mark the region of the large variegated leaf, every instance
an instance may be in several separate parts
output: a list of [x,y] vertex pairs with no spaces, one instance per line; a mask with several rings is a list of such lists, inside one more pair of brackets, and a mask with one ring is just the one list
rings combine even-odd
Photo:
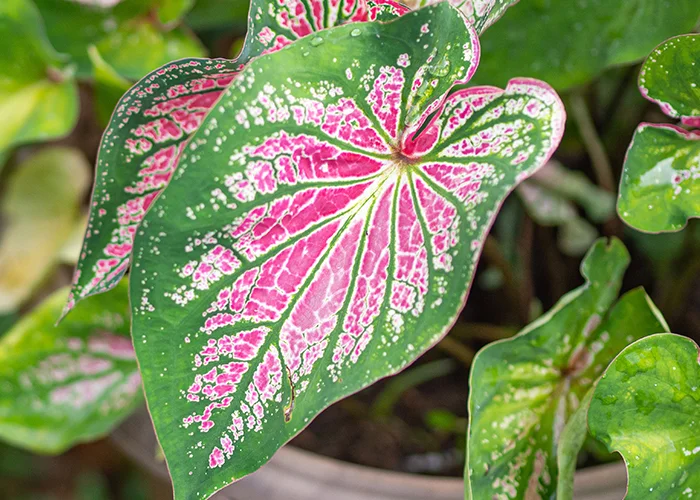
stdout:
[[700,436],[697,431],[700,415],[700,354],[697,344],[690,339],[672,334],[660,334],[645,338],[631,345],[621,352],[607,370],[595,390],[588,415],[588,425],[593,436],[602,441],[610,451],[618,451],[623,455],[628,472],[627,500],[694,499],[700,497]]
[[474,360],[470,376],[469,427],[467,440],[466,495],[469,499],[504,498],[529,500],[554,498],[558,481],[557,448],[560,436],[567,422],[608,364],[630,341],[668,329],[664,320],[642,288],[627,293],[615,303],[624,272],[629,263],[629,255],[621,241],[614,239],[609,245],[603,240],[598,240],[584,259],[581,271],[587,283],[567,294],[550,311],[513,338],[491,344],[478,353]]
[[200,59],[192,59],[175,62],[151,73],[124,95],[117,107],[102,140],[97,165],[97,174],[88,228],[85,237],[83,250],[74,279],[74,286],[66,310],[70,310],[75,301],[111,288],[122,278],[129,264],[135,231],[151,203],[169,181],[178,163],[179,157],[191,135],[199,126],[205,116],[245,63],[254,57],[279,50],[295,40],[325,28],[348,22],[365,21],[376,18],[385,19],[405,11],[403,7],[389,0],[368,0],[316,1],[310,11],[307,3],[301,0],[253,0],[251,7],[251,29],[241,56],[236,61]]
[[454,85],[468,81],[476,67],[479,52],[477,34],[461,14],[445,2],[384,24],[375,22],[342,26],[296,42],[285,50],[256,59],[234,80],[185,149],[177,173],[147,214],[136,240],[131,285],[133,332],[152,417],[172,475],[177,499],[206,497],[218,488],[255,470],[327,405],[405,367],[446,333],[463,306],[483,240],[506,194],[548,160],[563,133],[564,110],[556,94],[543,82],[514,79],[505,90],[489,87],[464,90],[447,95]]
[[[685,227],[689,218],[700,217],[700,130],[689,131],[672,125],[642,123],[636,131],[625,160],[618,203],[618,212],[623,220],[639,230],[649,232],[676,231]],[[647,98],[659,104],[664,112],[688,125],[700,125],[700,35],[687,35],[668,40],[655,49],[644,64],[640,77],[640,89]]]
[[68,320],[58,327],[54,327],[55,319],[63,305],[68,290],[64,289],[54,294],[10,329],[0,342],[0,438],[13,444],[41,453],[59,453],[77,443],[97,438],[108,432],[142,403],[141,381],[129,333],[129,313],[127,287],[125,282],[109,294],[91,299],[80,306]]

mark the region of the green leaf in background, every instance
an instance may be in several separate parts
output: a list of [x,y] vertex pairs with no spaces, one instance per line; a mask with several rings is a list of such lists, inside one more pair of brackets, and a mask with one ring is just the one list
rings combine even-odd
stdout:
[[0,154],[17,144],[60,137],[70,132],[77,121],[78,107],[77,87],[65,60],[54,51],[46,37],[41,17],[30,0],[3,0],[0,4],[0,37],[8,41],[0,52],[0,140]]
[[636,131],[626,157],[621,182],[617,209],[620,216],[626,223],[638,230],[648,232],[678,231],[686,226],[688,219],[700,216],[700,131],[687,131],[673,125],[642,123]]
[[296,41],[284,50],[256,58],[236,77],[185,148],[173,179],[148,212],[135,240],[131,288],[134,339],[153,420],[172,475],[176,499],[206,497],[217,489],[256,470],[328,405],[408,365],[445,335],[462,309],[484,239],[507,193],[547,162],[563,134],[564,109],[557,95],[544,83],[527,79],[512,80],[506,89],[474,88],[451,93],[454,85],[466,82],[474,72],[479,53],[477,35],[463,16],[446,2],[383,23],[371,22],[336,27]]
[[14,445],[40,453],[60,453],[75,444],[97,438],[107,433],[142,403],[141,381],[129,334],[127,283],[123,283],[110,294],[90,299],[76,309],[70,319],[58,326],[54,326],[69,290],[62,288],[12,327],[0,341],[0,438]]
[[121,100],[103,137],[97,163],[97,173],[89,222],[81,258],[66,313],[76,300],[108,290],[119,282],[129,265],[134,235],[144,215],[155,198],[168,183],[178,164],[179,158],[191,135],[196,131],[209,110],[250,58],[279,50],[297,39],[333,25],[397,15],[407,10],[390,0],[345,0],[327,3],[323,11],[330,15],[316,17],[295,0],[254,0],[251,10],[256,17],[240,57],[233,61],[221,59],[190,59],[173,63],[153,72],[132,88]]
[[610,361],[632,340],[668,329],[664,320],[642,288],[627,293],[615,303],[625,270],[629,263],[629,253],[618,239],[612,239],[608,245],[605,240],[598,240],[584,259],[581,268],[586,284],[568,293],[546,314],[527,327],[515,337],[491,344],[477,354],[470,373],[469,428],[467,445],[466,484],[467,498],[550,499],[556,493],[558,472],[557,443],[567,422]]
[[560,228],[558,235],[558,246],[565,255],[580,257],[587,251],[598,236],[598,230],[584,218],[579,216],[575,203],[583,207],[592,222],[600,223],[610,219],[615,214],[615,199],[612,194],[599,188],[581,172],[572,171],[555,161],[550,161],[547,165],[518,187],[517,191],[528,214],[539,224],[546,226],[556,226]]
[[84,79],[91,79],[93,71],[88,51],[89,46],[96,45],[105,61],[119,74],[128,79],[137,80],[156,68],[176,59],[188,57],[201,57],[205,55],[204,49],[194,35],[182,26],[169,29],[157,25],[149,16],[151,4],[158,4],[158,0],[126,0],[117,3],[99,2],[90,3],[73,0],[34,0],[45,21],[49,38],[58,51],[69,54],[73,62],[77,64],[77,76]]
[[12,313],[4,313],[0,315],[0,337],[16,322],[17,318],[16,314]]
[[250,2],[238,0],[197,0],[192,9],[186,16],[186,24],[198,32],[222,29],[245,29],[247,22],[247,15]]
[[627,466],[628,476],[627,500],[695,499],[700,495],[700,435],[697,430],[700,425],[700,371],[698,346],[690,339],[672,334],[659,334],[642,339],[624,349],[610,365],[596,388],[588,415],[588,425],[593,436],[604,443],[610,451],[617,451],[622,454]]
[[[621,218],[631,226],[641,231],[652,232],[677,231],[684,228],[689,218],[700,217],[700,130],[687,130],[671,125],[642,123],[637,129],[628,150],[621,179],[618,212]],[[700,35],[685,35],[668,40],[655,49],[644,64],[639,80],[642,93],[652,101],[658,103],[663,111],[671,117],[680,118],[687,125],[700,125]]]
[[118,102],[123,95],[133,85],[129,81],[117,73],[101,56],[98,49],[94,46],[88,48],[90,59],[94,69],[95,112],[100,123],[106,127]]
[[[195,0],[155,0],[156,10],[159,22],[166,25],[178,22],[195,4]],[[245,1],[238,0],[238,3],[242,3],[245,4]]]
[[183,28],[178,28],[164,32],[152,23],[137,19],[125,23],[117,29],[95,43],[100,54],[109,65],[113,67],[118,74],[130,80],[137,80],[143,77],[151,71],[172,61],[190,57],[204,57],[206,52],[203,46],[190,32]]
[[17,167],[5,186],[0,213],[6,225],[0,236],[0,314],[17,309],[30,295],[57,262],[59,252],[73,231],[79,216],[80,205],[89,187],[91,168],[80,151],[69,148],[55,147],[42,150]]
[[676,36],[664,42],[652,52],[642,68],[639,79],[640,90],[645,97],[659,105],[664,113],[671,117],[680,119],[684,124],[700,127],[700,34]]
[[700,17],[700,3],[696,0],[588,0],[574,3],[570,0],[526,0],[516,4],[493,26],[482,36],[483,61],[474,81],[483,84],[501,85],[514,76],[525,76],[543,79],[559,90],[586,83],[607,67],[634,62],[644,57],[659,43],[668,37],[692,30]]

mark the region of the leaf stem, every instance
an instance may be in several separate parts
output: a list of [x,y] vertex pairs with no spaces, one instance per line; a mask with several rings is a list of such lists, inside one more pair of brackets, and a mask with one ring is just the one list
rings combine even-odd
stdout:
[[570,108],[573,118],[577,125],[590,158],[595,175],[600,186],[604,189],[610,192],[615,192],[615,182],[610,162],[601,139],[596,129],[589,111],[588,106],[582,94],[578,91],[575,91],[570,94]]
[[447,336],[440,341],[437,345],[437,347],[462,363],[468,368],[470,367],[476,352],[471,348],[460,342]]

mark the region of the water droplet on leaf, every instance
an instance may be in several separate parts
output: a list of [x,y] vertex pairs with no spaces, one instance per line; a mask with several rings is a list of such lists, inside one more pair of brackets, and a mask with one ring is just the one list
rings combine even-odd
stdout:
[[356,28],[351,31],[351,36],[356,37],[360,35],[362,31],[360,29]]
[[320,45],[324,42],[323,38],[319,37],[316,37],[311,40],[311,45],[315,47]]

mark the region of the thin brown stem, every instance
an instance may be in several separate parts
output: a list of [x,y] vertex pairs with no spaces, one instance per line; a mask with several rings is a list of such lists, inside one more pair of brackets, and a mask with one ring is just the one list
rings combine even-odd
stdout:
[[615,192],[615,182],[611,165],[603,144],[592,120],[588,106],[584,97],[580,92],[572,92],[570,96],[570,108],[572,116],[577,125],[587,151],[591,160],[591,163],[599,185],[604,189],[610,192]]

